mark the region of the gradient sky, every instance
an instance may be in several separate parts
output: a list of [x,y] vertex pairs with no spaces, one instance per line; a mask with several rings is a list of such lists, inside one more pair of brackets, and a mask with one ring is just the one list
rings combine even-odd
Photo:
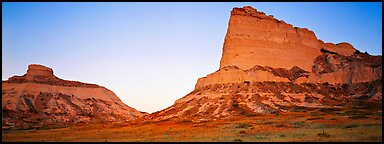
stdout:
[[301,28],[305,27],[315,32],[316,36],[326,42],[349,42],[360,51],[375,55],[382,55],[382,3],[365,3],[361,2],[349,3],[265,3],[261,2],[247,3],[184,3],[108,3],[104,2],[100,3],[24,3],[20,2],[14,3],[2,2],[2,81],[14,75],[24,75],[29,64],[35,63],[40,64],[53,68],[55,75],[62,79],[73,80],[101,85],[115,92],[118,97],[129,106],[141,111],[150,112],[158,111],[170,106],[178,99],[184,96],[193,90],[197,79],[218,70],[230,13],[233,7],[242,7],[248,5],[293,25]]

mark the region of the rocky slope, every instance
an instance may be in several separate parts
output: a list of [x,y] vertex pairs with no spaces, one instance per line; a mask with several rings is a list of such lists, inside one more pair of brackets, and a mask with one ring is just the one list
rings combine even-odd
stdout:
[[382,97],[382,57],[359,52],[351,45],[345,42],[337,44],[325,43],[317,38],[313,32],[305,28],[298,28],[267,15],[249,6],[241,8],[234,8],[231,12],[228,28],[223,47],[223,51],[219,70],[204,77],[198,79],[194,91],[182,98],[176,101],[174,105],[150,115],[148,119],[161,120],[175,118],[223,118],[238,115],[253,115],[263,113],[273,113],[293,111],[303,108],[346,107],[354,103],[381,103]]
[[146,114],[138,111],[126,105],[111,91],[95,84],[90,84],[74,81],[63,80],[53,75],[53,69],[40,65],[33,64],[28,66],[28,70],[26,74],[22,76],[13,76],[6,81],[2,81],[2,122],[3,128],[26,129],[31,128],[48,127],[65,126],[77,123],[102,122],[106,122],[128,120],[134,119],[142,116]]
[[295,112],[304,111],[308,108],[345,108],[354,104],[381,103],[382,97],[382,82],[379,80],[371,82],[364,82],[351,85],[345,84],[313,83],[303,83],[299,84],[290,82],[276,82],[272,81],[258,82],[229,83],[225,84],[215,84],[196,89],[184,97],[176,101],[175,104],[165,109],[149,115],[147,119],[151,119],[157,121],[169,119],[197,119],[205,119],[209,120],[221,118],[228,118],[234,116],[255,116],[259,114],[287,112]]
[[268,66],[261,66],[256,64],[252,68],[244,70],[236,66],[227,66],[222,68],[217,71],[202,78],[199,78],[195,87],[198,88],[213,84],[221,84],[247,81],[252,82],[275,81],[275,82],[314,83],[320,83],[325,82],[333,84],[344,83],[353,84],[351,83],[368,82],[382,79],[382,65],[381,56],[371,56],[365,53],[361,53],[357,51],[353,54],[349,56],[344,56],[340,54],[323,49],[321,49],[321,55],[317,56],[312,62],[312,69],[309,71],[304,70],[297,66],[293,66],[291,69],[279,68],[275,68]]

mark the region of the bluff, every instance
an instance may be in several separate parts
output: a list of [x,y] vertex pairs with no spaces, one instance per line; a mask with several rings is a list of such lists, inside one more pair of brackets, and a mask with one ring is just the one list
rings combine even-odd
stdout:
[[101,86],[94,84],[89,84],[76,81],[70,81],[61,79],[55,76],[52,69],[41,65],[32,64],[28,66],[27,74],[20,76],[14,76],[5,81],[2,81],[2,122],[3,128],[26,129],[30,128],[49,127],[66,126],[77,123],[109,122],[116,121],[124,121],[138,118],[146,114],[126,105],[111,91]]
[[259,114],[287,112],[295,112],[311,108],[342,108],[351,107],[357,103],[362,104],[381,103],[382,97],[382,56],[373,56],[359,51],[350,44],[345,42],[336,44],[330,43],[325,43],[317,38],[313,31],[303,28],[294,27],[290,24],[259,11],[249,6],[241,8],[233,8],[229,20],[228,27],[223,46],[223,51],[219,70],[197,80],[194,91],[176,101],[172,106],[149,115],[147,119],[157,120],[190,118],[195,119],[206,119],[227,118],[233,116],[254,116]]
[[[233,8],[229,21],[227,33],[224,41],[222,57],[220,63],[220,69],[214,73],[198,79],[198,81],[195,87],[198,88],[208,85],[232,82],[255,81],[270,81],[283,82],[291,81],[300,83],[303,82],[310,82],[314,83],[318,82],[339,83],[350,83],[366,82],[381,79],[382,75],[381,56],[364,56],[350,44],[345,42],[336,44],[330,43],[325,43],[317,38],[314,32],[305,28],[299,28],[280,20],[275,19],[272,15],[267,15],[249,6],[241,8]],[[324,68],[333,69],[326,72],[319,72]],[[294,78],[289,78],[289,74],[299,76]],[[291,69],[296,69],[299,73],[292,73]],[[265,67],[271,70],[259,69],[256,68]]]

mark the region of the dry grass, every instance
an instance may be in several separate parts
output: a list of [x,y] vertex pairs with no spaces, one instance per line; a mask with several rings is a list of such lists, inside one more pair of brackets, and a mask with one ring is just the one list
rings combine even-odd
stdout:
[[[338,110],[341,114],[335,114],[333,109],[325,109],[319,111],[325,115],[318,115],[307,111],[282,113],[278,115],[269,114],[252,117],[234,117],[230,119],[217,120],[200,123],[194,123],[190,120],[186,119],[175,121],[148,122],[138,123],[106,124],[85,125],[73,127],[51,129],[35,130],[13,131],[2,131],[2,142],[15,141],[25,141],[29,142],[38,141],[59,141],[63,142],[78,141],[100,142],[125,141],[161,142],[178,141],[186,141],[190,142],[197,141],[214,141],[219,142],[226,141],[230,142],[265,141],[283,142],[300,141],[345,141],[352,142],[357,141],[372,142],[382,142],[382,118],[381,114],[372,114],[367,117],[355,119],[350,117],[354,115],[361,115],[365,112],[361,110]],[[380,109],[371,113],[382,113]]]

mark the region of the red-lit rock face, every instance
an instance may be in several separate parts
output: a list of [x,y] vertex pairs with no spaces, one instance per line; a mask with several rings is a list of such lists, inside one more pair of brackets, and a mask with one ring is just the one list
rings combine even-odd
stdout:
[[295,66],[297,66],[307,71],[310,71],[313,64],[313,60],[320,54],[321,45],[313,32],[305,28],[297,28],[292,26],[292,25],[276,19],[271,16],[266,16],[263,12],[259,12],[251,7],[246,7],[242,8],[235,8],[232,10],[227,33],[225,38],[222,57],[220,65],[220,69],[227,66],[237,66],[242,69],[249,69],[256,65],[266,66],[289,69]]
[[[268,81],[274,81],[279,82],[283,81],[302,82],[354,83],[371,81],[381,79],[381,57],[369,56],[359,57],[355,54],[356,50],[351,44],[345,42],[337,44],[329,43],[325,43],[317,38],[313,32],[305,28],[298,28],[284,22],[284,21],[275,19],[272,15],[267,16],[264,12],[259,12],[255,9],[249,6],[241,8],[234,8],[231,12],[228,28],[223,47],[223,52],[220,64],[220,70],[198,80],[196,87],[200,87],[211,84],[217,84],[247,81],[255,81],[259,82]],[[256,66],[262,66],[270,67],[274,69],[283,69],[288,70],[294,67],[299,68],[309,73],[307,77],[301,77],[293,81],[265,71],[260,71],[244,72]],[[315,73],[323,66],[332,66],[334,71],[326,73]],[[327,51],[331,53],[332,57],[325,57]],[[227,69],[230,67],[236,67],[239,69]],[[376,59],[369,61],[366,59]],[[379,65],[374,67],[371,65]],[[363,63],[360,61],[367,61]]]
[[34,64],[32,64],[28,66],[27,74],[25,75],[30,76],[38,76],[51,77],[55,76],[53,74],[53,70],[50,68],[40,65]]
[[313,32],[305,28],[298,28],[260,12],[249,6],[241,8],[234,8],[231,12],[229,24],[223,47],[223,52],[219,70],[197,80],[194,91],[175,102],[175,104],[161,111],[149,115],[150,119],[158,120],[178,118],[182,117],[212,119],[223,117],[229,117],[237,115],[250,116],[260,113],[270,113],[294,111],[295,107],[316,108],[333,107],[339,105],[346,105],[359,99],[368,102],[381,102],[382,96],[382,73],[382,57],[369,55],[358,51],[351,45],[345,42],[337,44],[325,43],[317,38]]
[[23,76],[14,76],[5,81],[2,82],[2,94],[3,126],[11,126],[17,129],[21,128],[46,127],[54,127],[59,125],[65,126],[81,122],[85,123],[92,122],[100,122],[130,120],[143,116],[145,113],[140,112],[126,105],[111,91],[95,84],[90,84],[74,81],[62,80],[53,75],[53,69],[40,65],[29,65],[27,73]]

